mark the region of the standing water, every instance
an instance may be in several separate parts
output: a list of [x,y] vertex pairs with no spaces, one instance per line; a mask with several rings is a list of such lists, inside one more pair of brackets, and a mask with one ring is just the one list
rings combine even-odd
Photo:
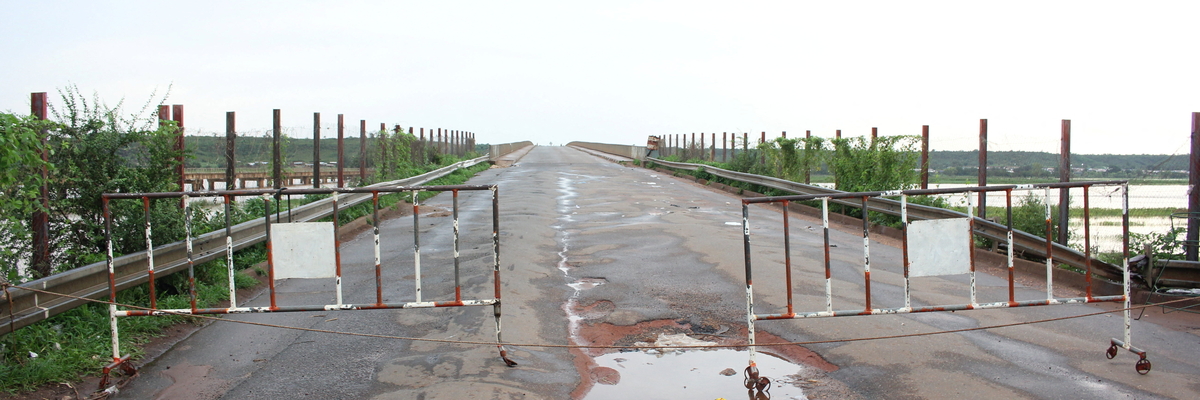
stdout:
[[[727,349],[707,350],[659,350],[616,352],[593,357],[592,361],[600,367],[611,369],[617,373],[593,386],[585,397],[591,399],[635,398],[656,399],[694,398],[699,399],[739,399],[743,398],[806,399],[802,388],[804,367],[760,351],[756,362],[761,375],[771,378],[773,383],[766,397],[743,387],[743,371],[748,362],[748,352]],[[573,292],[561,307],[567,317],[569,340],[572,345],[580,345],[584,343],[580,335],[584,317],[579,313],[578,300],[581,292],[605,284],[604,278],[586,278],[572,277],[568,257],[570,233],[566,230],[579,206],[573,202],[577,194],[574,185],[577,180],[589,177],[562,172],[557,183],[561,194],[558,199],[559,224],[555,225],[560,245],[558,267]],[[715,344],[680,335],[660,335],[656,343],[639,343],[639,345],[673,346]],[[583,353],[577,353],[576,357],[588,357]],[[585,375],[580,379],[591,379]]]

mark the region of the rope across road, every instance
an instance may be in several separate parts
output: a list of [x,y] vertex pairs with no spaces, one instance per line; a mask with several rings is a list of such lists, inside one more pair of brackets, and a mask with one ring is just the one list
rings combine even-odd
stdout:
[[[627,349],[650,350],[737,348],[752,346],[756,347],[768,347],[858,342],[868,341],[928,336],[986,330],[1075,319],[1177,303],[1195,299],[1183,298],[1160,303],[1149,304],[1069,316],[968,328],[915,333],[854,338],[806,341],[746,344],[681,345],[667,346],[643,345],[587,345],[507,342],[500,344],[508,346],[539,348],[594,349]],[[3,283],[6,295],[10,287],[48,295],[59,296],[95,303],[182,316],[201,319],[300,331],[373,338],[454,344],[497,346],[495,342],[422,338],[350,332],[282,325],[172,312],[102,300],[93,299]]]

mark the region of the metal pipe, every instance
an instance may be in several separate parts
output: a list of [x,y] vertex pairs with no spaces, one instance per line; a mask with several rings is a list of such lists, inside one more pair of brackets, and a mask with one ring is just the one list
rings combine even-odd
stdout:
[[226,255],[226,263],[228,279],[229,299],[231,307],[235,307],[237,303],[235,279],[234,251],[231,216],[231,196],[226,195],[221,197],[223,197],[224,203],[225,233]]
[[901,221],[902,247],[902,255],[904,286],[904,308],[911,308],[910,283],[910,266],[908,234],[907,207],[907,195],[901,194]]
[[868,200],[868,196],[862,196],[862,222],[863,248],[864,277],[865,299],[865,311],[869,312],[872,308],[871,295],[870,260],[869,215]]
[[375,190],[372,194],[372,207],[373,205],[372,219],[374,242],[374,259],[375,269],[376,291],[376,304],[383,304],[382,294],[381,259],[381,252],[380,231],[379,226],[381,222],[379,218],[379,192]]
[[793,305],[793,292],[791,272],[792,268],[790,246],[789,204],[787,200],[782,202],[783,206],[784,243],[785,265],[785,273],[787,296],[787,308],[789,316],[794,312]]
[[826,305],[827,311],[832,311],[832,287],[831,264],[830,241],[829,206],[829,197],[821,198],[822,206],[823,245],[824,255],[825,281],[825,285]]
[[421,302],[422,297],[421,290],[421,273],[420,238],[419,215],[419,191],[412,191],[413,223],[414,253],[415,298],[417,302]]
[[270,196],[263,195],[262,198],[264,202],[264,228],[266,239],[267,258],[268,268],[268,284],[270,303],[270,309],[274,310],[278,308],[276,301],[275,281],[273,249],[271,234],[271,222],[270,218],[271,200]]
[[143,196],[144,222],[144,234],[147,247],[146,253],[148,266],[148,283],[150,302],[150,308],[157,308],[155,277],[155,269],[152,235],[152,229],[150,207],[150,199]]
[[336,303],[340,306],[343,302],[342,275],[341,254],[340,249],[341,243],[339,235],[339,193],[335,191],[332,195],[332,214],[334,234],[335,266],[335,281]]
[[460,249],[459,204],[459,194],[458,190],[452,190],[452,197],[453,243],[453,257],[455,293],[455,297],[456,301],[461,301],[460,261]]

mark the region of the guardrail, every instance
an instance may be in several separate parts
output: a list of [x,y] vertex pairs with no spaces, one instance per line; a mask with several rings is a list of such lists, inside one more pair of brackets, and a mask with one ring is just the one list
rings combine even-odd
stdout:
[[[6,289],[7,300],[0,302],[0,336],[82,305],[86,301],[57,296],[46,298],[28,290]],[[109,292],[109,274],[106,262],[98,262],[26,283],[18,286],[88,298],[103,298]],[[147,282],[147,255],[143,252],[116,257],[113,262],[117,290],[122,290]],[[163,276],[186,269],[187,263],[187,250],[184,240],[156,247],[153,251],[156,275]],[[193,239],[193,260],[197,263],[208,262],[226,253],[226,232],[222,230],[201,235]],[[422,175],[394,181],[377,183],[366,187],[383,187],[416,186],[447,175],[457,170],[488,161],[488,156],[462,161]],[[235,251],[265,241],[264,219],[257,219],[233,226],[230,233]],[[324,199],[292,209],[285,218],[300,222],[313,221],[332,215],[332,199]],[[339,202],[341,207],[349,207],[371,200],[371,194],[359,194],[345,195]]]
[[[1088,257],[1071,248],[1055,243],[1048,247],[1044,238],[1014,229],[1014,246],[1026,253],[1042,257],[1053,255],[1054,261],[1085,270],[1090,263],[1092,273],[1113,281],[1121,281],[1123,276],[1122,268],[1112,264]],[[707,173],[723,178],[772,188],[802,195],[832,195],[846,193],[837,190],[808,185],[776,178],[726,170],[706,165],[666,161],[654,158],[647,158],[646,160],[671,168],[693,171],[702,168]],[[950,210],[914,204],[908,204],[907,211],[909,218],[916,220],[958,218],[967,218],[966,214]],[[976,234],[998,242],[1007,242],[1007,229],[1005,225],[974,216],[974,229]],[[868,200],[870,210],[896,216],[901,216],[901,205],[898,201],[875,197]],[[1121,184],[1125,181],[1095,181],[1093,182],[1072,182],[1072,186]],[[835,198],[830,202],[856,207],[862,206],[858,201]],[[1045,184],[1057,188],[1057,184]]]
[[528,146],[534,145],[529,141],[490,145],[489,152],[490,160],[494,161],[499,158]]

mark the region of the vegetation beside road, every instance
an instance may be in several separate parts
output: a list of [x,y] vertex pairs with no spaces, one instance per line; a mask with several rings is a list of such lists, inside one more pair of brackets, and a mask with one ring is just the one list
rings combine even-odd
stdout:
[[[0,113],[0,146],[3,150],[0,183],[9,202],[0,202],[0,235],[3,239],[0,268],[4,281],[15,284],[104,260],[107,246],[99,194],[121,192],[166,192],[179,190],[176,156],[189,155],[173,147],[179,131],[172,122],[161,123],[146,111],[166,100],[151,98],[139,113],[126,117],[119,104],[111,108],[94,96],[89,100],[72,87],[60,91],[60,105],[51,104],[53,120],[41,122],[29,116]],[[0,337],[0,392],[18,393],[56,382],[76,382],[112,361],[107,305],[90,303]],[[465,159],[428,149],[419,155],[404,151],[415,148],[411,134],[379,134],[371,156],[381,161],[365,184],[418,175]],[[145,250],[145,215],[137,201],[115,201],[110,204],[113,216],[114,256]],[[173,324],[198,322],[194,317],[170,316],[119,318],[121,349],[136,359],[145,354],[141,347]],[[197,307],[210,307],[228,299],[228,270],[224,258],[195,266]],[[184,239],[183,212],[174,198],[151,201],[152,240],[158,245]],[[44,210],[50,214],[52,263],[44,268],[32,268],[25,274],[18,274],[17,265],[30,259],[32,247],[31,213]],[[190,308],[189,286],[186,274],[175,274],[158,278],[155,286],[159,308]],[[262,202],[244,201],[233,207],[230,217],[235,224],[317,200],[322,196],[310,196],[290,202],[272,202],[270,211]],[[201,207],[188,207],[193,221],[193,236],[225,228],[223,211],[208,211]],[[234,253],[234,270],[248,270],[267,259],[264,243]],[[144,284],[117,293],[119,304],[149,304],[149,286]],[[460,184],[487,167],[487,163],[455,172],[428,184]],[[370,203],[340,210],[340,222],[347,223],[372,211]],[[236,288],[256,286],[255,272],[234,274]],[[42,207],[38,189],[44,183],[50,187],[49,207]],[[399,195],[381,196],[381,207],[393,205],[404,199]],[[49,162],[40,161],[43,148],[49,153]],[[41,178],[40,169],[48,169],[49,179]],[[477,158],[477,153],[467,152],[466,158]],[[421,199],[437,193],[421,192]],[[41,141],[42,134],[47,137],[45,148]]]

